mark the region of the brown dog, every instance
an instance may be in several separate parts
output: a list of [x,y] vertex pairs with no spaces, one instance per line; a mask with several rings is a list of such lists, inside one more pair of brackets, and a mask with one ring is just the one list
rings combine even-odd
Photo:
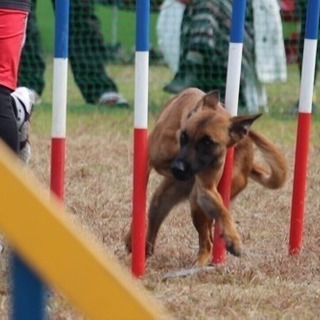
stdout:
[[[241,252],[241,241],[232,216],[225,206],[217,188],[223,172],[226,152],[228,147],[235,146],[231,196],[232,200],[246,187],[249,177],[266,187],[272,189],[280,188],[284,183],[286,176],[286,162],[282,154],[274,144],[260,134],[250,130],[250,126],[261,115],[231,117],[227,110],[220,104],[218,91],[213,91],[207,94],[198,89],[190,88],[182,92],[167,103],[164,107],[148,140],[149,170],[155,169],[163,178],[153,195],[149,206],[146,251],[147,257],[153,254],[156,239],[160,226],[172,208],[180,202],[189,198],[193,223],[199,235],[199,249],[197,261],[197,266],[202,266],[210,262],[212,246],[212,230],[213,220],[218,221],[228,251],[238,257]],[[254,144],[260,150],[269,168],[262,167],[254,162]],[[131,233],[126,238],[127,249],[131,252]]]

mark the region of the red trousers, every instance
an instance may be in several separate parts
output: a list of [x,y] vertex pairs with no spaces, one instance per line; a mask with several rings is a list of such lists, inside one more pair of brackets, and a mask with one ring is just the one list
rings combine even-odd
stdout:
[[17,81],[19,64],[25,32],[27,21],[28,13],[23,11],[12,10],[6,9],[0,9],[0,84],[12,90],[15,90],[17,85]]

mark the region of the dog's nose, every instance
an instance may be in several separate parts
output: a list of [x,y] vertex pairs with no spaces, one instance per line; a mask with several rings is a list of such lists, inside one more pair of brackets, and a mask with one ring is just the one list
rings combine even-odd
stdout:
[[187,180],[191,178],[189,173],[188,166],[183,161],[179,160],[174,160],[171,164],[170,168],[172,173],[177,180],[181,180],[183,181]]
[[184,167],[186,167],[184,162],[179,160],[174,160],[176,161],[173,161],[171,165],[171,169],[174,171],[183,173],[184,172],[186,168]]

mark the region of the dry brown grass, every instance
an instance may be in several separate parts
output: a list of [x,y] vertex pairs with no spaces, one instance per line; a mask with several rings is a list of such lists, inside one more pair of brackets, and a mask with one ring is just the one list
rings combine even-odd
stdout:
[[[288,160],[289,170],[288,180],[283,189],[279,191],[266,190],[252,182],[231,207],[244,243],[244,252],[241,259],[228,255],[226,263],[209,270],[185,277],[162,279],[166,273],[190,268],[195,260],[197,249],[197,235],[192,225],[187,204],[177,207],[168,218],[160,231],[155,254],[147,263],[145,276],[141,281],[148,291],[169,310],[175,319],[320,319],[319,303],[320,299],[320,230],[319,226],[320,192],[320,166],[319,157],[320,126],[318,121],[313,124],[312,137],[310,149],[303,247],[299,257],[288,257],[288,244],[294,157],[296,119],[280,119],[281,108],[288,108],[295,100],[297,83],[295,72],[285,87],[271,86],[269,93],[273,117],[264,117],[253,126],[281,145]],[[72,104],[68,118],[65,194],[66,206],[72,218],[76,220],[108,251],[114,255],[130,270],[130,261],[124,250],[123,238],[130,225],[132,206],[132,111],[115,110],[108,112],[95,110],[90,106],[78,108],[83,102],[79,91],[71,80],[68,96]],[[30,169],[46,189],[49,183],[50,153],[50,110],[47,106],[35,109],[31,137],[33,154]],[[84,319],[82,315],[73,309],[65,299],[55,293],[51,293],[47,308],[50,319],[58,320],[67,319],[75,320]],[[169,97],[159,90],[171,77],[168,71],[154,67],[150,75],[150,103],[153,111]],[[0,255],[0,319],[8,319],[10,289],[8,285],[9,274],[8,253]],[[132,101],[133,66],[126,66],[119,71],[119,67],[108,69],[121,86],[121,91]],[[149,198],[159,178],[153,173],[148,190]],[[46,91],[43,97],[45,102],[51,102],[51,91]],[[150,128],[153,122],[153,114],[150,115]]]
[[[240,259],[228,255],[226,264],[193,275],[163,280],[163,276],[168,272],[191,268],[196,256],[197,236],[191,222],[187,205],[178,206],[165,222],[160,232],[155,254],[147,263],[146,274],[141,281],[150,293],[171,312],[175,319],[316,319],[320,317],[319,305],[320,299],[320,256],[319,199],[320,188],[319,179],[320,175],[319,148],[314,142],[311,146],[305,217],[305,226],[303,248],[299,257],[288,257],[288,241],[294,157],[294,139],[285,139],[289,129],[294,136],[294,121],[286,123],[275,121],[267,117],[255,126],[273,137],[283,149],[288,160],[289,176],[285,187],[280,191],[270,191],[252,183],[231,207],[244,242],[244,253]],[[67,142],[66,177],[66,206],[74,219],[78,220],[107,251],[112,253],[126,266],[130,267],[129,261],[124,249],[123,238],[130,224],[131,218],[132,164],[132,147],[131,112],[116,115],[94,112],[72,116]],[[49,115],[44,111],[35,116],[34,122],[39,121],[32,133],[33,153],[30,169],[44,186],[48,186],[49,176],[50,136],[47,129],[43,128],[40,123]],[[51,319],[83,319],[61,296],[52,293],[47,309]],[[10,291],[8,287],[9,266],[5,263],[7,255],[3,255],[0,273],[0,319],[6,319],[8,314],[8,299]],[[158,177],[153,173],[148,192],[149,197],[154,187]],[[319,141],[319,134],[314,131],[314,141]],[[119,123],[124,130],[119,130]]]

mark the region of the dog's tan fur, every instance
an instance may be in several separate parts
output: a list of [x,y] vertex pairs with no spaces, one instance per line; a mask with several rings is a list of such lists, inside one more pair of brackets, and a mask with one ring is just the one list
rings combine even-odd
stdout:
[[[156,238],[161,224],[172,208],[181,201],[189,199],[193,223],[199,235],[199,249],[197,261],[197,266],[202,266],[210,262],[212,246],[212,230],[213,220],[218,221],[228,251],[237,256],[241,254],[241,241],[232,216],[224,204],[222,198],[217,189],[223,170],[227,148],[235,146],[231,194],[232,200],[246,187],[249,177],[267,188],[274,189],[280,188],[285,182],[287,169],[284,157],[278,148],[270,141],[262,135],[250,129],[251,124],[261,115],[231,117],[229,113],[221,104],[219,100],[219,94],[215,91],[206,94],[200,90],[191,88],[182,92],[167,103],[160,114],[155,126],[148,139],[149,157],[148,161],[149,167],[148,175],[153,168],[164,177],[153,195],[149,206],[146,251],[147,257],[153,254]],[[269,168],[257,164],[254,159],[254,144],[260,150]],[[127,249],[131,252],[131,236],[130,231],[126,238]]]

